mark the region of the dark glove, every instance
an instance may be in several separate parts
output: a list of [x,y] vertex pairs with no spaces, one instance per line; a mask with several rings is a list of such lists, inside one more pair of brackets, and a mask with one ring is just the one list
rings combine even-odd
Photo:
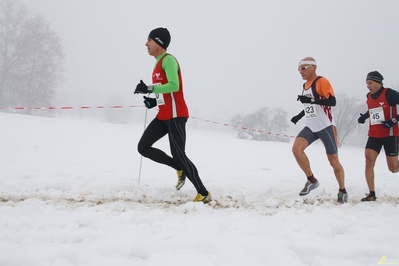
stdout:
[[155,98],[151,98],[149,97],[143,96],[144,100],[143,103],[144,101],[145,106],[149,109],[153,108],[153,107],[157,106],[157,103]]
[[134,94],[140,94],[138,93],[144,94],[149,93],[148,87],[141,79],[140,82],[136,87],[135,92],[134,90]]
[[295,124],[304,116],[304,111],[303,111],[297,115],[293,117],[292,116],[291,122]]
[[368,117],[368,113],[366,112],[365,114],[361,114],[360,112],[360,116],[357,121],[359,122],[357,123],[364,124],[366,120]]
[[391,128],[394,124],[398,122],[396,118],[392,118],[392,119],[387,120],[383,122],[382,121],[383,127],[387,128]]
[[[302,102],[300,103],[312,103],[312,98],[302,95],[298,95],[297,102],[298,100]],[[314,100],[313,101],[314,103]]]

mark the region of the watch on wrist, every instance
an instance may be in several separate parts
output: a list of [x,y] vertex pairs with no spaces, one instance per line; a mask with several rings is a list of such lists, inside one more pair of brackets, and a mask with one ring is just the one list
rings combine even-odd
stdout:
[[311,99],[311,103],[314,103],[315,102],[315,98],[312,97]]
[[397,123],[398,122],[396,118],[393,118],[391,119],[393,123]]

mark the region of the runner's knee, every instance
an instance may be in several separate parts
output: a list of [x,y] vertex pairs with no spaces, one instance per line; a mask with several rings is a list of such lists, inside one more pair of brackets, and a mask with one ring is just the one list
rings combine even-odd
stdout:
[[151,146],[146,145],[145,143],[139,142],[139,143],[137,147],[138,152],[142,155],[145,156],[147,153],[150,147]]

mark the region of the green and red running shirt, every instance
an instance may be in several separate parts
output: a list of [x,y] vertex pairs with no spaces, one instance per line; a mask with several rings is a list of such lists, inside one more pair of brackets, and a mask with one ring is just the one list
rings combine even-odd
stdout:
[[[189,114],[187,106],[184,98],[182,77],[179,65],[175,57],[165,52],[156,58],[156,61],[152,76],[152,83],[155,85],[152,92],[157,94],[158,106],[159,110],[157,116],[158,120],[167,120],[178,117],[188,118]],[[159,101],[159,97],[163,97],[163,101]]]

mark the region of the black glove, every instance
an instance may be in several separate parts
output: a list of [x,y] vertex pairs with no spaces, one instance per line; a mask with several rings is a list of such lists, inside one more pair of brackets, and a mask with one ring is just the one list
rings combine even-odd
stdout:
[[357,123],[364,124],[366,120],[368,117],[368,113],[366,112],[365,114],[361,114],[360,112],[360,116],[357,121],[359,122]]
[[292,116],[291,122],[295,124],[305,115],[303,110],[302,112],[301,112],[297,115],[293,117]]
[[155,98],[151,98],[149,97],[143,96],[144,100],[143,103],[144,101],[145,106],[149,109],[153,108],[153,107],[157,106],[157,103]]
[[[312,98],[302,95],[298,95],[297,102],[298,100],[302,102],[300,103],[312,103]],[[314,103],[314,100],[313,101]]]
[[394,124],[398,122],[396,118],[392,118],[392,119],[387,120],[383,122],[382,121],[383,127],[387,128],[391,128]]
[[136,91],[135,89],[134,94],[140,94],[138,93],[144,94],[149,93],[148,87],[141,79],[140,82],[136,87]]

